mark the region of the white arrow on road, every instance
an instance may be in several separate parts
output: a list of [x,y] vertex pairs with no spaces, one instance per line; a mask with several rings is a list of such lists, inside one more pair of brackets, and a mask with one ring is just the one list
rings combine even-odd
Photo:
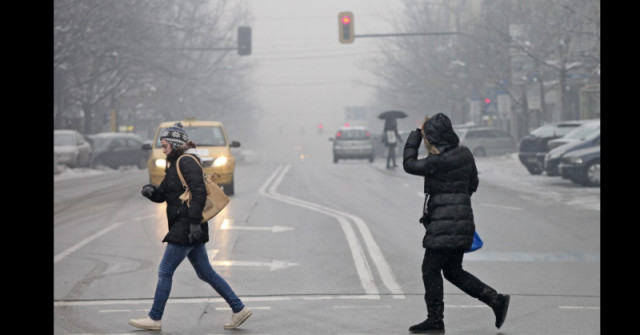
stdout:
[[262,262],[240,261],[233,261],[217,260],[210,263],[214,266],[234,266],[257,267],[269,267],[271,271],[283,269],[299,265],[300,264],[287,261],[274,260],[271,262]]
[[220,230],[242,230],[265,231],[270,231],[273,233],[281,232],[291,230],[295,229],[294,228],[283,226],[277,226],[277,225],[269,227],[255,226],[231,226],[231,220],[227,219],[224,219],[220,226]]

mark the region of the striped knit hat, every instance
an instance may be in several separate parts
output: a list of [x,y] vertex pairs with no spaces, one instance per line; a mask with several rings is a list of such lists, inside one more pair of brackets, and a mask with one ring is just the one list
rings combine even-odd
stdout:
[[171,143],[174,149],[179,147],[187,143],[190,139],[188,135],[184,129],[182,124],[180,122],[176,122],[174,125],[163,130],[160,137],[160,140],[165,140]]

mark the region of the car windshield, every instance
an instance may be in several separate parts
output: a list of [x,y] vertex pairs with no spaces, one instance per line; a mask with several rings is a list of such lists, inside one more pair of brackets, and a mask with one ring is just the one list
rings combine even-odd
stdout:
[[370,134],[367,130],[361,129],[345,129],[347,130],[342,130],[338,131],[336,135],[336,139],[345,140],[367,139],[369,139]]
[[573,130],[574,130],[580,125],[576,124],[561,124],[557,125],[549,124],[548,125],[544,125],[532,131],[531,135],[542,138],[549,137],[564,136]]
[[[194,127],[184,127],[184,129],[187,133],[193,142],[195,142],[197,146],[224,146],[227,144],[223,134],[222,128],[218,126],[198,126]],[[159,136],[155,144],[155,148],[161,148],[161,145]],[[160,129],[159,132],[160,133],[165,129]]]
[[74,139],[74,135],[72,134],[54,134],[54,146],[71,146],[75,145]]
[[577,139],[585,139],[586,137],[591,135],[597,132],[599,132],[599,127],[600,127],[599,123],[597,124],[589,124],[576,128],[570,132],[565,135],[564,138]]

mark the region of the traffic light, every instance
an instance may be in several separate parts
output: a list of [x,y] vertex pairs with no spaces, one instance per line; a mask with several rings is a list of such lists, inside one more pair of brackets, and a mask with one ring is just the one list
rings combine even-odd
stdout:
[[483,115],[487,115],[488,113],[489,106],[491,105],[491,99],[489,98],[485,98],[482,105],[482,109],[481,114]]
[[252,41],[251,36],[251,27],[238,27],[237,45],[238,43],[237,48],[238,54],[242,56],[251,54]]
[[339,41],[344,44],[349,43],[353,43],[354,39],[354,17],[352,12],[340,12],[338,16],[339,18]]

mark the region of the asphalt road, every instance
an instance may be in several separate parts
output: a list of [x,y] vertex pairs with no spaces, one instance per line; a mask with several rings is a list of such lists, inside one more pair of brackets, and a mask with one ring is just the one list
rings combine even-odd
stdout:
[[[231,312],[225,302],[205,283],[199,280],[188,262],[184,262],[175,273],[171,295],[163,319],[163,334],[322,334],[376,335],[408,334],[408,327],[427,318],[420,272],[424,228],[417,221],[423,201],[421,178],[405,174],[401,168],[386,170],[382,159],[332,163],[328,142],[315,140],[282,146],[278,152],[247,153],[236,168],[236,192],[227,208],[210,222],[211,241],[206,245],[214,269],[225,278],[254,314],[238,330],[222,329]],[[583,188],[556,177],[532,176],[511,157],[477,158],[481,187],[472,198],[476,224],[486,246],[465,256],[464,268],[502,293],[512,294],[511,305],[506,322],[501,329],[495,329],[492,310],[445,281],[445,321],[447,334],[600,334],[600,188]],[[147,182],[146,170],[126,169],[70,178],[54,178],[54,334],[135,334],[141,332],[127,324],[128,319],[145,316],[152,304],[157,268],[165,246],[160,242],[167,230],[164,207],[141,197],[139,188]]]

